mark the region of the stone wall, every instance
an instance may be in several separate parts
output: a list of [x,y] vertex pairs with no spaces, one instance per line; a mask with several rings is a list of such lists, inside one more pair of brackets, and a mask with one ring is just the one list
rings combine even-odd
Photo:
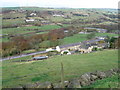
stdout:
[[[107,71],[102,72],[104,71],[98,71],[87,73],[86,73],[82,75],[78,78],[73,79],[69,81],[64,81],[64,87],[67,88],[81,88],[81,87],[89,85],[93,83],[97,80],[99,80],[103,79],[107,77],[110,77],[119,73],[120,71],[120,69],[116,68],[115,69],[111,69]],[[52,83],[48,82],[42,83],[38,82],[33,84],[22,85],[16,88],[21,88],[25,89],[30,88],[51,88],[52,89],[57,88],[61,88],[62,86],[61,82],[57,83]]]

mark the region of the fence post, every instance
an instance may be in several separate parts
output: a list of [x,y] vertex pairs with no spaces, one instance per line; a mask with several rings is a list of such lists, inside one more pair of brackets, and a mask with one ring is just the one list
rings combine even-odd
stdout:
[[61,80],[62,88],[64,88],[64,72],[63,67],[63,63],[61,61]]

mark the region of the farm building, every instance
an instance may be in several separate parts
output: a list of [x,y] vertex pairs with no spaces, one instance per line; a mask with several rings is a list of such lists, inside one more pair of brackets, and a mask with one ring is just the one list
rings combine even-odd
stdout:
[[77,50],[81,52],[82,53],[90,53],[94,47],[101,48],[107,48],[108,47],[108,43],[105,42],[104,39],[92,39],[92,40],[80,42],[79,43],[67,44],[69,45],[56,46],[56,50],[59,52],[62,52],[66,50],[75,51]]
[[27,19],[24,21],[29,22],[34,22],[36,20],[32,19]]
[[72,44],[64,45],[60,46],[56,46],[56,50],[59,52],[63,51],[64,50],[77,50],[77,48],[79,48],[81,44],[82,43],[74,43]]

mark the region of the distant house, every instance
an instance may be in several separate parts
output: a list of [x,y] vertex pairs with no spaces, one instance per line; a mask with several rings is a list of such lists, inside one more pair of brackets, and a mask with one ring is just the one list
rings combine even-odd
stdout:
[[81,44],[82,43],[75,43],[66,45],[56,46],[56,50],[59,52],[66,50],[77,50],[77,48],[79,48]]
[[36,20],[32,19],[27,19],[24,21],[29,22],[34,22]]
[[69,31],[68,30],[64,30],[64,33],[68,33]]
[[99,33],[106,33],[108,31],[105,29],[98,29],[100,28],[96,29]]
[[36,13],[31,13],[30,16],[36,16]]
[[47,51],[45,52],[55,51],[56,49],[49,48],[45,50]]
[[90,33],[86,31],[83,31],[79,32],[79,34],[88,34]]
[[64,15],[60,14],[55,14],[52,16],[57,17],[64,17]]
[[94,37],[97,39],[104,39],[102,40],[106,39],[106,36],[100,36],[98,37]]
[[92,30],[93,29],[100,33],[106,33],[107,31],[107,29],[98,28],[86,27],[83,29]]

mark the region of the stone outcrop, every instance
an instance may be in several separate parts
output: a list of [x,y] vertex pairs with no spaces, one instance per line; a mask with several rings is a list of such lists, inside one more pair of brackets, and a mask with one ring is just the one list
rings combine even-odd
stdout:
[[[86,73],[80,76],[79,78],[70,80],[71,81],[64,81],[64,87],[67,88],[80,88],[84,86],[87,86],[93,83],[97,80],[103,79],[107,77],[110,77],[119,73],[120,71],[120,69],[116,68],[115,69],[111,69],[103,72],[104,71],[97,71],[89,73]],[[17,88],[25,88],[23,89],[32,88],[51,88],[52,89],[57,88],[61,88],[62,86],[61,82],[57,83],[53,83],[55,84],[48,82],[42,83],[36,82],[38,83],[30,84],[23,86],[22,85]]]

